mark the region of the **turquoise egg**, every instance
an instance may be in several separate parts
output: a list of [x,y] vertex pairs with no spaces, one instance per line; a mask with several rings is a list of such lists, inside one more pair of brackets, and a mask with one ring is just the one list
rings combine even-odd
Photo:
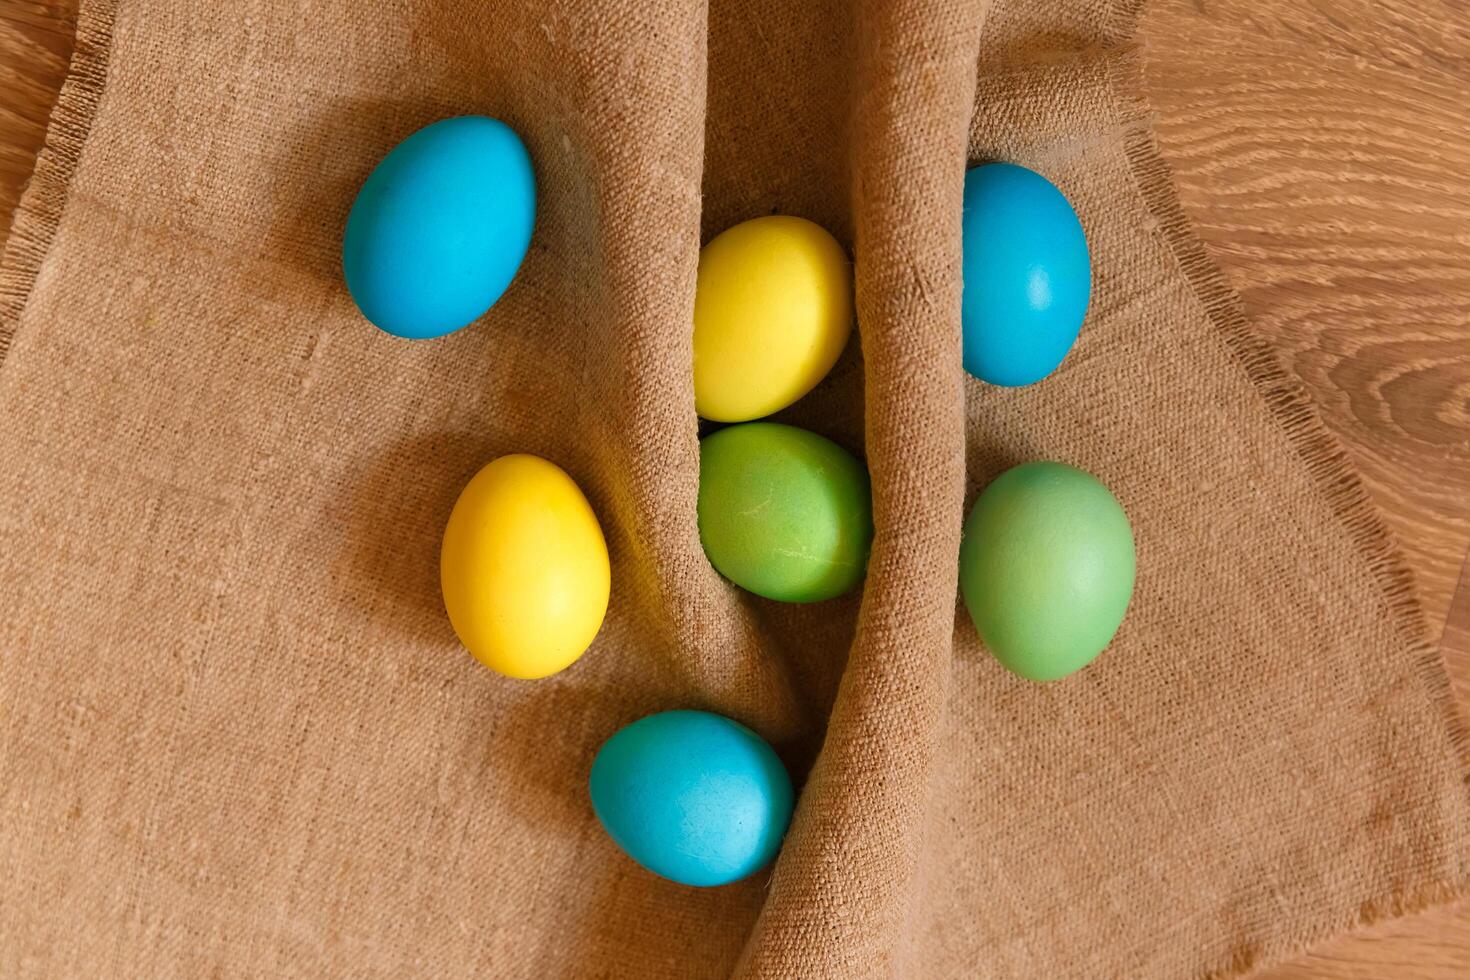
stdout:
[[415,132],[389,152],[368,177],[349,212],[343,243],[343,270],[349,293],[365,317],[386,332],[405,338],[427,338],[445,335],[476,320],[500,298],[523,261],[531,241],[535,211],[535,186],[530,154],[516,133],[502,121],[479,116],[462,116],[439,121]]
[[995,162],[968,170],[964,181],[962,231],[962,307],[963,363],[966,371],[982,381],[1001,386],[1021,386],[1037,382],[1056,369],[1076,341],[1088,308],[1091,289],[1090,255],[1082,227],[1067,198],[1047,178],[1022,166]]
[[1021,677],[1041,681],[1060,679],[1088,664],[1109,644],[1125,616],[1135,581],[1135,548],[1131,526],[1124,510],[1106,486],[1085,471],[1058,462],[1030,462],[1005,471],[980,494],[965,524],[960,557],[960,582],[963,601],[980,637],[997,660]]
[[714,886],[737,881],[765,868],[775,857],[792,815],[794,796],[789,774],[770,746],[750,729],[722,716],[702,711],[678,710],[651,715],[622,728],[605,743],[593,762],[589,785],[593,810],[613,841],[641,866],[661,876],[685,885]]

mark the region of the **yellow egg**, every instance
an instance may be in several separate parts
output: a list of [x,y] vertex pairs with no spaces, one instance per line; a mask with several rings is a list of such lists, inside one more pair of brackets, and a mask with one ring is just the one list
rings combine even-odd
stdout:
[[743,222],[718,235],[703,248],[699,262],[694,313],[694,378],[696,410],[700,416],[714,421],[739,422],[766,416],[795,402],[818,384],[836,362],[852,330],[852,267],[838,242],[824,228],[804,219],[787,216],[768,216]]
[[560,671],[578,659],[595,638],[606,613],[610,587],[609,559],[603,534],[591,506],[575,482],[559,467],[539,457],[519,454],[500,457],[482,468],[461,492],[445,529],[441,553],[441,586],[448,617],[461,642],[482,664],[515,678],[540,678]]

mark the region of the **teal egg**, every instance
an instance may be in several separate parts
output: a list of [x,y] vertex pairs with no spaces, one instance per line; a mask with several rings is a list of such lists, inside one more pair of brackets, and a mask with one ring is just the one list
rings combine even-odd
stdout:
[[704,711],[678,710],[651,715],[622,728],[606,742],[594,760],[588,785],[594,812],[612,840],[638,864],[663,877],[685,885],[714,886],[737,881],[765,868],[775,857],[791,818],[795,798],[789,775],[771,747],[749,728],[721,716]]
[[1040,681],[1060,679],[1087,665],[1109,644],[1124,618],[1134,587],[1135,549],[1131,525],[1122,507],[1105,485],[1087,472],[1058,462],[1030,462],[1005,471],[980,494],[965,524],[960,559],[960,585],[965,606],[984,644],[1003,665],[1022,677]]
[[843,448],[820,435],[792,426],[766,422],[751,422],[722,429],[702,439],[697,512],[701,543],[714,568],[737,585],[762,597],[789,602],[815,602],[839,596],[856,586],[864,576],[873,533],[869,479],[864,465]]
[[349,213],[343,240],[343,272],[350,295],[366,318],[384,331],[404,338],[430,338],[452,332],[476,320],[500,298],[525,258],[532,237],[536,195],[530,155],[518,135],[502,121],[480,116],[462,116],[439,121],[415,132],[387,154],[365,181]]
[[997,386],[1023,386],[1039,381],[1057,368],[1076,341],[1090,302],[1092,277],[1089,250],[1081,223],[1068,200],[1057,187],[1038,172],[1010,163],[992,163],[969,169],[964,180],[962,226],[962,332],[964,369],[971,375]]

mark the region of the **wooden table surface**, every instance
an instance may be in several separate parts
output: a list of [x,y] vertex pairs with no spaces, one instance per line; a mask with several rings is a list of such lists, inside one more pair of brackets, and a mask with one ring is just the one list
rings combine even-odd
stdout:
[[[1153,0],[1142,27],[1161,145],[1176,174],[1184,205],[1211,253],[1240,291],[1251,319],[1311,390],[1327,423],[1353,456],[1415,570],[1427,617],[1441,641],[1462,705],[1470,707],[1470,320],[1470,6],[1455,0]],[[0,237],[29,174],[71,49],[76,0],[0,0]],[[1271,980],[1445,980],[1470,977],[1470,901],[1345,936],[1264,975]]]

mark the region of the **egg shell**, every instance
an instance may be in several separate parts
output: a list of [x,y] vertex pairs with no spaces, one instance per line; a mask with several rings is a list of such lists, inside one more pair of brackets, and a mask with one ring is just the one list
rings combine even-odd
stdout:
[[593,809],[611,839],[637,863],[660,876],[686,885],[715,886],[737,881],[765,868],[775,857],[792,815],[794,795],[789,775],[772,748],[753,731],[729,719],[708,712],[681,710],[650,715],[621,729],[606,742],[594,760],[588,785]]
[[415,132],[389,152],[367,178],[349,213],[343,240],[343,270],[349,293],[365,317],[386,332],[405,338],[430,338],[452,332],[476,320],[500,298],[522,263],[531,241],[535,211],[535,181],[529,152],[515,132],[501,121],[481,116],[462,116],[439,121]]
[[992,163],[973,168],[966,173],[963,195],[962,246],[963,297],[962,302],[963,362],[966,371],[980,380],[1004,387],[1032,384],[1054,371],[1074,345],[1086,315],[1091,295],[1091,268],[1088,247],[1080,221],[1066,197],[1045,177],[1027,168],[1007,163]]
[[789,602],[815,602],[842,595],[863,579],[873,534],[869,478],[865,466],[843,448],[814,432],[776,423],[754,422],[728,427],[703,438],[697,512],[701,540],[709,560],[720,573],[740,587],[767,598]]
[[581,656],[596,636],[608,607],[611,571],[604,536],[591,506],[574,481],[556,465],[533,455],[518,454],[501,457],[484,466],[461,492],[445,527],[440,562],[442,595],[449,619],[462,644],[486,666],[514,678],[540,678],[564,669]]
[[1087,665],[1109,644],[1124,618],[1132,593],[1135,576],[1135,549],[1131,526],[1125,512],[1106,486],[1085,471],[1057,462],[1030,462],[1005,471],[980,494],[965,524],[961,552],[960,583],[964,602],[978,633],[995,658],[1019,676],[1039,681],[1059,679]]
[[763,417],[790,405],[813,389],[833,367],[847,342],[852,326],[852,272],[847,256],[833,236],[812,221],[790,216],[767,216],[742,222],[718,235],[701,250],[694,308],[693,362],[696,412],[713,421],[736,422]]

